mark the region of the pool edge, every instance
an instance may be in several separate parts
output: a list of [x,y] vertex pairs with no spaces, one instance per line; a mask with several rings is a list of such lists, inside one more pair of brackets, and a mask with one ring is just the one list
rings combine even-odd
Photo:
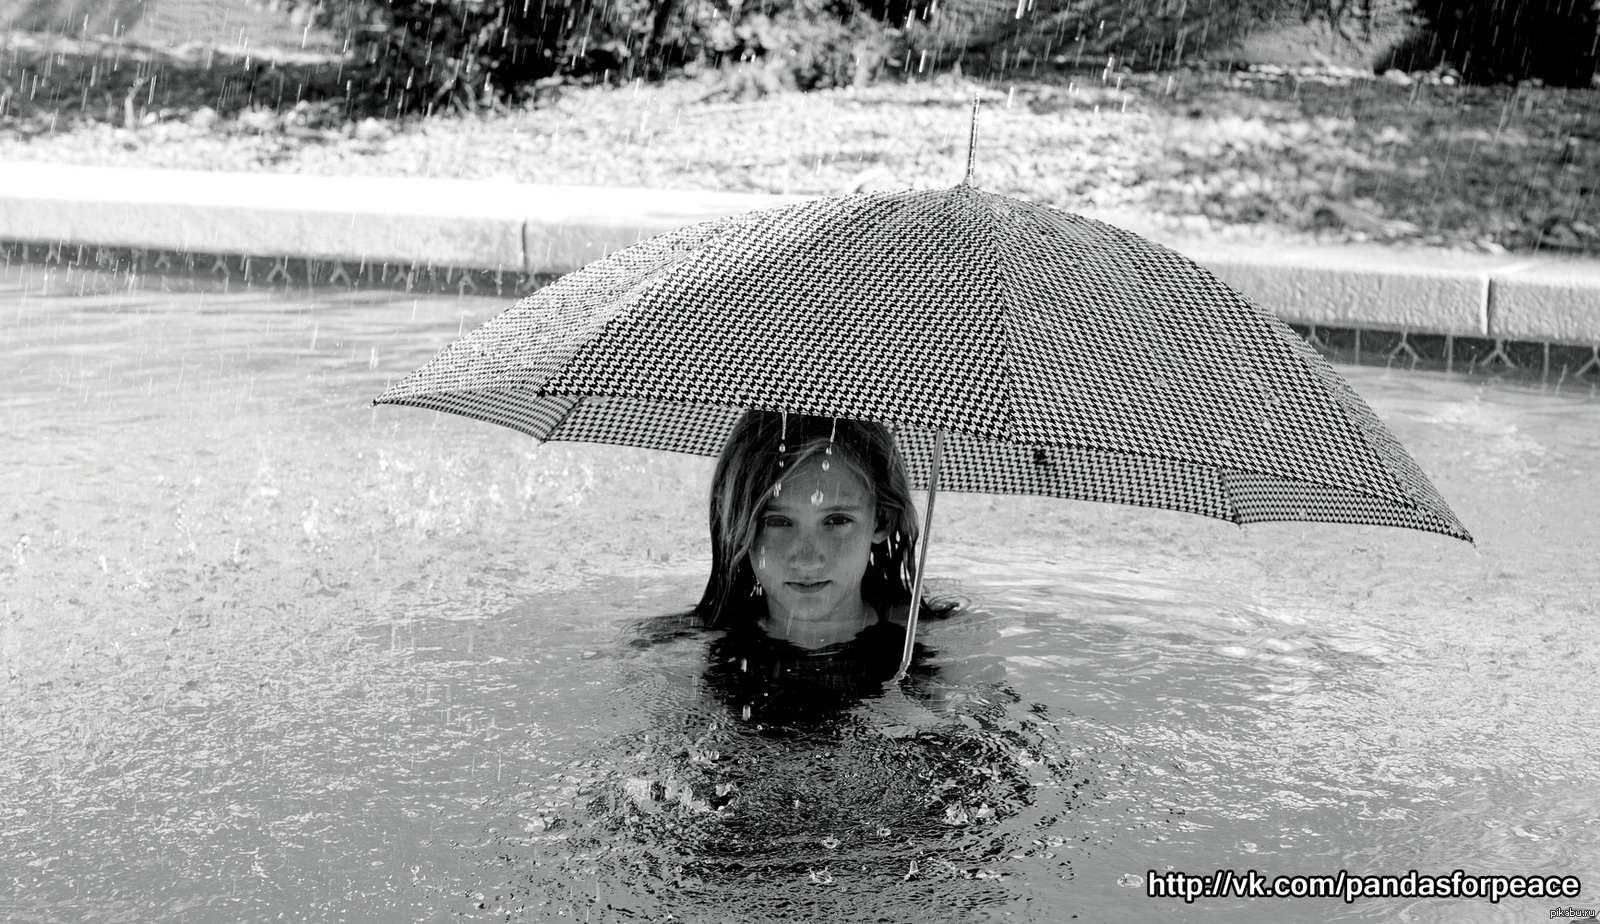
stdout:
[[[4,259],[109,269],[213,275],[260,284],[379,286],[504,296],[526,294],[553,278],[643,238],[711,218],[803,201],[811,197],[673,190],[558,186],[423,178],[340,177],[99,167],[0,161],[0,250]],[[1600,348],[1600,260],[1540,255],[1494,255],[1356,245],[1313,247],[1164,240],[1134,214],[1090,215],[1151,237],[1188,257],[1299,330],[1355,331],[1400,338],[1384,348],[1406,361],[1427,361],[1433,338],[1446,338],[1445,368],[1454,366],[1454,341],[1490,341],[1492,348],[1468,350],[1472,359],[1520,367],[1531,344],[1565,353]],[[1352,341],[1359,363],[1363,338]]]

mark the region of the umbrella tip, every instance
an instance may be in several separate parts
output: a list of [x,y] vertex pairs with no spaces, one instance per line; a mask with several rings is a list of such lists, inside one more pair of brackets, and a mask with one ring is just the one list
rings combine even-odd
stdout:
[[962,181],[963,185],[972,185],[972,180],[977,132],[977,121],[981,91],[975,88],[973,97],[971,117],[968,154],[965,175]]

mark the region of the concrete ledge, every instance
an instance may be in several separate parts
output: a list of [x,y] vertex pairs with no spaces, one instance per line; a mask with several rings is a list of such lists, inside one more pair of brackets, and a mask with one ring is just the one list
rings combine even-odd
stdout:
[[[470,266],[520,268],[523,261],[522,214],[497,196],[486,197],[479,184],[413,183],[405,180],[82,167],[50,164],[0,163],[0,237],[21,240],[49,240],[173,250],[381,261],[419,259]],[[476,199],[473,209],[462,209],[463,199]]]
[[1447,253],[1419,256],[1364,248],[1282,249],[1221,252],[1202,248],[1185,249],[1186,254],[1217,274],[1222,280],[1289,322],[1481,336],[1489,335],[1487,298],[1493,273],[1521,263]]
[[549,186],[441,179],[349,177],[81,167],[70,165],[0,162],[0,239],[46,241],[186,251],[419,264],[560,274],[649,236],[693,222],[788,201],[767,196]]
[[[543,186],[489,181],[222,173],[0,162],[0,241],[54,242],[171,251],[484,270],[528,276],[563,274],[646,237],[710,218],[797,202],[808,198],[696,191]],[[1168,243],[1291,324],[1571,344],[1600,344],[1600,262],[1372,247],[1280,248]],[[1148,230],[1113,217],[1092,215],[1151,236]]]
[[1600,263],[1576,260],[1549,260],[1512,272],[1495,275],[1491,282],[1489,301],[1490,329],[1494,336],[1508,339],[1543,340],[1572,343],[1600,343]]

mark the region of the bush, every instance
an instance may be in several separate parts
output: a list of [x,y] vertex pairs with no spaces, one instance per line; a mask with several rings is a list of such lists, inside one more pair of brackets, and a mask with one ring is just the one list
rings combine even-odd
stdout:
[[1343,8],[1350,0],[1019,0],[984,0],[287,0],[300,5],[296,13],[357,37],[357,50],[370,70],[362,82],[370,88],[363,109],[396,113],[498,107],[536,93],[539,81],[656,78],[678,69],[725,71],[722,93],[741,98],[788,89],[803,90],[869,82],[887,66],[920,72],[963,64],[1000,68],[1066,55],[1073,61],[1098,68],[1111,56],[1119,66],[1170,66],[1289,10]]
[[1155,68],[1173,66],[1198,53],[1227,42],[1259,24],[1291,11],[1331,9],[1328,2],[1303,4],[1301,0],[1019,0],[925,0],[919,7],[905,7],[902,0],[877,0],[886,5],[886,15],[897,25],[909,14],[906,37],[919,61],[924,53],[937,62],[977,58],[987,66],[1006,67],[1065,56],[1070,64],[1093,67],[1103,66],[1110,57],[1118,67]]
[[1422,33],[1393,62],[1405,70],[1441,65],[1453,66],[1467,83],[1487,84],[1535,79],[1552,86],[1590,87],[1600,63],[1600,7],[1589,0],[1416,0],[1416,11],[1424,22]]
[[744,97],[783,90],[807,90],[857,84],[871,80],[883,64],[902,49],[896,33],[863,10],[854,0],[768,0],[752,13],[739,5],[697,4],[697,16],[683,19],[668,35],[679,60],[690,61],[700,68],[732,65],[725,84],[732,95]]
[[536,93],[539,82],[552,78],[578,80],[656,78],[685,67],[712,68],[731,64],[729,85],[741,94],[833,86],[861,80],[893,52],[894,36],[859,8],[856,0],[763,0],[758,7],[750,0],[331,0],[299,0],[294,14],[353,36],[357,54],[369,71],[363,81],[383,98],[375,108],[399,113],[503,106]]

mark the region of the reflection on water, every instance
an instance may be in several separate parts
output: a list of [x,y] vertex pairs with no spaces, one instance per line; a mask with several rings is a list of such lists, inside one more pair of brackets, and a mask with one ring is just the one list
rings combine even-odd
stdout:
[[107,277],[0,271],[0,468],[7,485],[0,513],[0,871],[8,920],[378,920],[448,918],[635,920],[999,918],[1144,920],[1152,913],[1235,919],[1506,920],[1545,917],[1556,901],[1170,902],[1143,897],[1147,871],[1253,868],[1272,873],[1534,872],[1588,875],[1600,864],[1600,809],[1594,760],[1600,571],[1600,407],[1587,395],[1438,376],[1343,370],[1429,472],[1480,544],[1373,528],[1225,524],[1165,513],[1036,499],[950,495],[940,501],[934,588],[970,599],[968,610],[926,629],[934,678],[790,735],[758,730],[705,686],[706,636],[647,639],[640,620],[687,608],[701,589],[707,460],[589,446],[535,446],[510,431],[366,402],[456,334],[505,306],[500,300],[378,293],[229,292],[202,282],[152,280],[131,291]]

